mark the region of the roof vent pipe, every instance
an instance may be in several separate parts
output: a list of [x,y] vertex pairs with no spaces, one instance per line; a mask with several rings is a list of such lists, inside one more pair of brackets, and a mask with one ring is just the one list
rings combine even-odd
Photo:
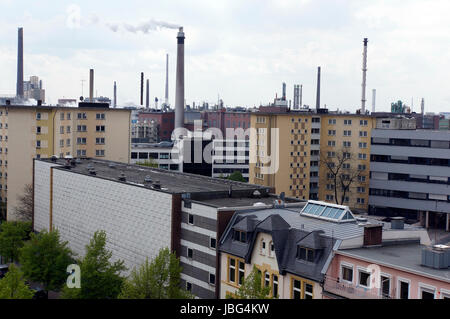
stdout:
[[391,220],[391,229],[404,229],[404,224],[405,218],[403,217],[392,217]]

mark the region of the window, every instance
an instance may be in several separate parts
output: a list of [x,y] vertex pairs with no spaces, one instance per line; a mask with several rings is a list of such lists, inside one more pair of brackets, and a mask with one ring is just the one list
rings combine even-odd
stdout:
[[329,201],[333,201],[334,200],[334,196],[332,195],[327,194],[326,196],[326,200]]
[[60,147],[64,147],[64,139],[61,139],[60,142]]
[[382,297],[386,298],[390,296],[390,278],[382,275],[380,278],[381,284],[381,291]]
[[85,125],[77,125],[77,131],[80,132],[86,132],[87,130],[87,126]]
[[362,137],[368,137],[368,132],[366,131],[359,131],[359,136]]
[[246,232],[240,231],[236,231],[235,229],[234,234],[234,240],[239,241],[245,243],[246,241]]
[[71,118],[71,113],[67,113],[67,120],[70,120]]
[[245,277],[245,263],[243,261],[239,261],[238,278],[238,283],[240,286],[243,282]]
[[188,291],[192,291],[192,284],[190,282],[186,282],[186,290]]
[[336,134],[336,130],[328,130],[328,135],[331,136],[335,136]]
[[265,272],[264,275],[264,283],[265,287],[269,287],[270,285],[270,274],[267,272]]
[[365,187],[357,187],[357,192],[360,193],[365,193]]
[[216,278],[215,274],[211,274],[210,272],[209,277],[209,284],[211,285],[215,285],[216,279]]
[[351,142],[349,141],[344,141],[343,143],[343,147],[351,147]]
[[359,144],[359,148],[367,148],[367,143],[365,142],[360,142]]
[[77,119],[87,119],[87,117],[86,113],[78,113],[77,115]]
[[336,145],[336,142],[334,141],[328,141],[328,146],[333,147],[337,146]]
[[99,157],[104,157],[105,155],[105,150],[96,150],[96,156]]
[[273,280],[272,295],[273,297],[277,297],[278,295],[278,277],[277,275],[273,275]]
[[193,258],[193,249],[189,248],[187,248],[187,257],[191,259]]
[[298,259],[304,260],[310,262],[314,262],[314,250],[312,249],[299,246],[296,248],[298,249],[297,254]]
[[367,126],[368,125],[368,121],[366,120],[360,120],[360,126]]
[[329,125],[335,125],[336,123],[336,119],[329,119],[328,122]]
[[67,126],[66,128],[66,132],[69,133],[71,132],[71,126]]
[[419,283],[420,298],[423,299],[435,299],[435,288],[430,286],[425,286],[427,287],[421,286],[424,285]]
[[231,282],[235,283],[236,281],[236,259],[230,258],[229,261],[229,276],[228,281]]
[[353,267],[342,265],[341,268],[341,274],[342,280],[353,283]]
[[266,253],[266,244],[264,240],[261,240],[260,249],[260,254],[265,255]]
[[269,247],[270,245],[270,250],[269,255],[270,257],[274,257],[275,253],[275,248],[273,242],[270,242]]
[[359,159],[362,160],[366,160],[367,158],[367,154],[363,153],[359,153],[358,156]]
[[291,297],[294,299],[313,299],[313,283],[308,281],[303,280],[294,278],[292,278],[291,285]]
[[365,182],[366,180],[366,176],[358,176],[358,181],[361,182]]
[[41,146],[41,142],[42,141],[38,140],[36,142],[36,148],[40,148]]
[[350,163],[343,163],[342,166],[343,169],[350,169],[351,165],[350,167]]
[[100,125],[96,126],[96,132],[105,132],[105,126],[103,125]]
[[359,286],[366,287],[364,288],[369,288],[370,286],[370,273],[363,270],[358,270],[358,273],[359,277],[358,282]]
[[194,215],[190,214],[188,214],[188,224],[193,225],[194,225]]
[[301,282],[299,280],[295,280],[294,278],[292,285],[292,295],[293,299],[301,299]]
[[352,125],[352,120],[344,120],[344,125]]
[[96,115],[96,119],[99,120],[104,120],[105,118],[105,114],[103,113],[97,113]]
[[99,145],[104,145],[105,143],[105,138],[96,138],[96,144]]
[[60,113],[60,120],[64,120],[64,113]]
[[41,120],[41,113],[38,112],[36,115],[36,119],[39,120]]
[[399,281],[399,299],[409,299],[409,282],[404,281],[400,280]]
[[215,249],[216,249],[216,239],[211,237],[210,240],[210,248]]
[[36,131],[37,134],[41,134],[41,127],[39,126],[37,126]]
[[82,144],[86,144],[86,138],[84,138],[78,137],[77,140],[77,144],[80,144],[78,145]]
[[366,170],[366,165],[364,164],[359,164],[358,166],[358,170]]
[[344,136],[351,136],[351,131],[349,130],[344,130]]
[[77,155],[78,157],[82,156],[86,156],[86,150],[77,150]]
[[365,199],[363,198],[357,198],[357,203],[360,204],[365,204]]

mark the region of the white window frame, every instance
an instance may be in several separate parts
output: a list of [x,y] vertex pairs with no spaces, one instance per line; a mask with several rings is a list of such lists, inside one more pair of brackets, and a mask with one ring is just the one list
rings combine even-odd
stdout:
[[379,289],[378,294],[381,298],[382,296],[382,285],[381,276],[383,276],[389,278],[390,285],[389,286],[389,296],[391,296],[392,289],[393,287],[392,282],[393,284],[393,276],[391,274],[382,272],[380,273],[379,282]]
[[410,299],[411,291],[411,281],[412,280],[401,277],[398,277],[397,280],[396,299],[400,299],[401,282],[408,283],[409,287],[408,292],[408,299]]
[[[365,267],[357,266],[357,281],[356,286],[359,287],[367,289],[372,289],[372,285],[371,282],[373,274],[366,268]],[[363,272],[369,274],[368,285],[369,286],[365,286],[360,283],[360,272]]]
[[[341,282],[344,282],[350,284],[354,285],[353,284],[355,275],[355,266],[352,264],[345,262],[341,262],[340,264],[339,273],[339,277]],[[342,268],[344,267],[351,268],[352,270],[352,281],[345,280],[343,277],[343,273]]]
[[440,291],[440,299],[444,299],[444,295],[450,298],[450,290],[445,289],[441,288]]
[[437,289],[437,287],[433,286],[420,282],[418,284],[418,292],[417,299],[422,299],[422,294],[421,296],[422,289],[426,290],[430,290],[434,292],[433,293],[434,299],[436,299]]

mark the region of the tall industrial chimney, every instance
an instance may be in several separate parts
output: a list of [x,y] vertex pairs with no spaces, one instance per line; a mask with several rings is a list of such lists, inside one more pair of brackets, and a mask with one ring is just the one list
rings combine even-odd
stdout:
[[23,79],[24,75],[23,62],[23,28],[21,27],[22,28],[18,28],[18,50],[17,71],[17,81],[16,92],[16,96],[21,99],[24,98],[24,83]]
[[184,104],[185,100],[184,89],[184,44],[185,36],[183,31],[183,27],[180,27],[177,36],[177,58],[176,81],[176,88],[175,111],[175,129],[184,127]]
[[168,106],[169,102],[168,103],[169,95],[169,82],[168,84],[169,78],[168,79],[169,69],[169,56],[170,55],[166,54],[166,75],[165,92],[165,105]]
[[363,59],[363,63],[362,72],[363,70],[362,88],[361,113],[365,113],[366,93],[366,82],[367,62],[367,49],[368,39],[366,38],[364,38],[364,42]]
[[316,104],[316,109],[319,109],[320,107],[320,88],[321,72],[321,68],[319,65],[318,69],[317,82],[317,87]]
[[372,113],[374,113],[376,108],[376,89],[373,89],[372,92]]
[[144,74],[145,73],[141,72],[141,89],[140,94],[141,92],[140,99],[140,105],[143,106],[143,96],[144,92],[143,94],[144,90]]
[[146,108],[148,109],[150,105],[150,101],[149,98],[150,100],[149,89],[149,79],[147,79],[146,84]]
[[424,110],[425,106],[424,102],[424,98],[422,98],[421,103],[421,114],[424,115]]
[[113,107],[116,108],[117,106],[117,88],[116,81],[114,81],[114,92],[113,103]]
[[286,83],[283,82],[282,85],[282,100],[285,101],[286,101]]
[[300,86],[298,85],[294,85],[294,94],[293,105],[293,109],[298,109],[299,107],[299,94]]
[[302,85],[300,85],[300,90],[299,105],[301,109],[302,107]]
[[90,69],[90,79],[89,86],[90,84],[89,95],[89,102],[93,102],[94,94],[94,69]]

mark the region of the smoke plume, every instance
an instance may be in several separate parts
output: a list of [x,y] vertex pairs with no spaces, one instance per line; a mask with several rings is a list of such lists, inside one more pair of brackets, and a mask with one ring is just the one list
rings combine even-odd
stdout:
[[137,24],[123,23],[107,23],[106,25],[110,30],[114,32],[118,32],[119,30],[123,30],[128,32],[135,33],[141,32],[147,34],[152,31],[157,31],[164,28],[171,29],[178,29],[180,26],[170,23],[162,21],[151,19],[152,20],[145,21]]

